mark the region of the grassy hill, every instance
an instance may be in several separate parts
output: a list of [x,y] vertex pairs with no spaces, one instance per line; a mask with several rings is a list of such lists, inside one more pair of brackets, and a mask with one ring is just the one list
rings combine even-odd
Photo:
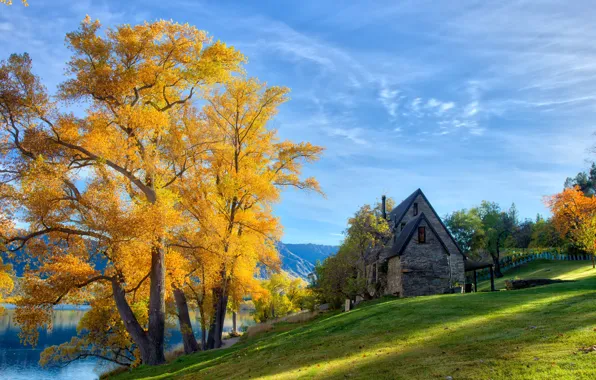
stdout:
[[227,349],[182,357],[167,365],[156,368],[143,367],[116,377],[120,379],[152,379],[175,378],[189,379],[238,378],[283,379],[307,378],[328,379],[362,378],[415,379],[502,379],[596,379],[596,352],[582,353],[581,348],[596,344],[596,273],[587,262],[532,263],[519,271],[520,275],[574,279],[578,281],[523,290],[397,299],[383,299],[368,303],[350,312],[325,314],[313,321],[299,325],[279,324],[273,332],[252,338]]
[[[504,277],[495,280],[495,289],[500,290],[505,289],[505,281],[511,279],[537,279],[542,278],[568,280],[576,280],[595,275],[590,262],[586,261],[561,261],[537,260],[532,262],[511,270],[504,272]],[[490,280],[478,282],[478,287],[479,291],[486,291],[490,290]]]

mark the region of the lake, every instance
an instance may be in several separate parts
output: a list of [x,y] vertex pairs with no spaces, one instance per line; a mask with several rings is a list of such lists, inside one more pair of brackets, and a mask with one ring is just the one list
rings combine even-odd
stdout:
[[[14,310],[7,309],[0,319],[0,380],[35,380],[64,379],[89,380],[98,378],[100,374],[111,368],[111,364],[101,361],[90,359],[74,362],[63,368],[50,367],[42,368],[38,363],[41,352],[47,347],[60,344],[69,341],[76,333],[77,324],[87,310],[55,310],[53,318],[54,327],[50,330],[44,330],[40,331],[38,347],[33,348],[20,345],[18,334],[19,329],[14,324]],[[176,328],[168,329],[167,347],[171,348],[181,344],[181,337],[176,323]],[[243,307],[237,318],[237,327],[255,324],[248,309]],[[224,326],[224,331],[230,331],[232,327],[231,313],[228,313]],[[197,313],[191,313],[194,329],[198,331]]]

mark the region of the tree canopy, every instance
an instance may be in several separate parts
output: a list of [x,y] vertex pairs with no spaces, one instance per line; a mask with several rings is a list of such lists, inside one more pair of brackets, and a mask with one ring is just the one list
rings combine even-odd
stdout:
[[[321,192],[315,178],[301,178],[302,165],[317,160],[323,149],[312,144],[281,141],[268,123],[287,99],[288,88],[267,85],[244,75],[244,55],[193,26],[163,20],[137,25],[120,25],[100,33],[101,24],[86,17],[77,31],[67,34],[67,43],[72,53],[65,79],[52,97],[35,74],[29,55],[12,55],[0,64],[0,250],[8,252],[24,251],[29,266],[21,280],[16,315],[24,343],[36,344],[39,326],[51,327],[53,306],[61,303],[90,304],[92,309],[81,323],[81,333],[69,344],[47,350],[43,362],[65,362],[92,355],[126,365],[163,363],[164,331],[169,305],[173,304],[184,336],[194,339],[187,313],[188,303],[199,306],[203,324],[210,325],[210,347],[219,347],[228,298],[233,308],[243,296],[261,288],[254,276],[263,266],[275,272],[280,262],[273,243],[281,235],[281,226],[271,209],[285,187]],[[0,270],[0,291],[11,287]],[[17,229],[11,221],[19,219],[28,227]],[[67,111],[74,103],[83,111],[75,114]],[[109,334],[99,335],[109,325]]]

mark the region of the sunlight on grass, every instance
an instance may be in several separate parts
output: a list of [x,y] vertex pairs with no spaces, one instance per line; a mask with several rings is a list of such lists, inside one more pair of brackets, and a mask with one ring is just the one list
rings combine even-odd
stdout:
[[[592,268],[591,262],[587,261],[561,261],[538,260],[510,270],[503,273],[504,277],[495,280],[495,286],[497,290],[505,289],[505,281],[512,279],[536,279],[541,278],[550,279],[573,280],[585,279],[590,276],[596,275],[596,270]],[[478,283],[478,287],[479,291],[486,291],[490,290],[490,281],[486,280]]]
[[258,379],[291,379],[315,376],[323,378],[335,374],[342,374],[349,373],[354,366],[360,367],[369,363],[374,363],[381,355],[395,355],[405,352],[418,350],[435,341],[440,341],[443,336],[455,334],[462,330],[474,329],[483,324],[490,324],[495,320],[510,317],[540,309],[547,305],[575,297],[576,294],[571,293],[537,300],[531,300],[522,304],[503,309],[489,315],[472,316],[453,323],[437,325],[423,330],[412,331],[411,335],[405,336],[400,340],[393,341],[365,349],[338,359],[319,362],[287,372],[275,374],[274,376],[262,376]]
[[379,300],[366,303],[347,313],[329,313],[307,323],[274,325],[274,330],[252,338],[226,350],[206,352],[184,357],[163,367],[144,367],[127,374],[123,374],[117,379],[150,378],[204,379],[225,378],[293,379],[299,378],[336,379],[353,378],[420,379],[452,377],[456,379],[556,379],[596,378],[596,353],[582,354],[579,349],[596,343],[596,276],[585,262],[560,262],[550,266],[545,262],[518,271],[530,275],[544,277],[544,273],[578,281],[522,290]]

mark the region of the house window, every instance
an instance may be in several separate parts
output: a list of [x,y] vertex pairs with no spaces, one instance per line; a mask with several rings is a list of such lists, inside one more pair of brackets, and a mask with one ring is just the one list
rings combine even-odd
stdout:
[[406,223],[404,222],[402,222],[400,227],[400,231],[403,231],[404,227],[405,229]]
[[415,203],[413,205],[413,214],[414,216],[418,215],[418,205],[419,204]]
[[418,242],[421,243],[425,243],[426,241],[426,236],[425,227],[421,226],[422,227],[418,227]]
[[375,283],[377,282],[377,265],[375,262],[372,266],[372,282]]

